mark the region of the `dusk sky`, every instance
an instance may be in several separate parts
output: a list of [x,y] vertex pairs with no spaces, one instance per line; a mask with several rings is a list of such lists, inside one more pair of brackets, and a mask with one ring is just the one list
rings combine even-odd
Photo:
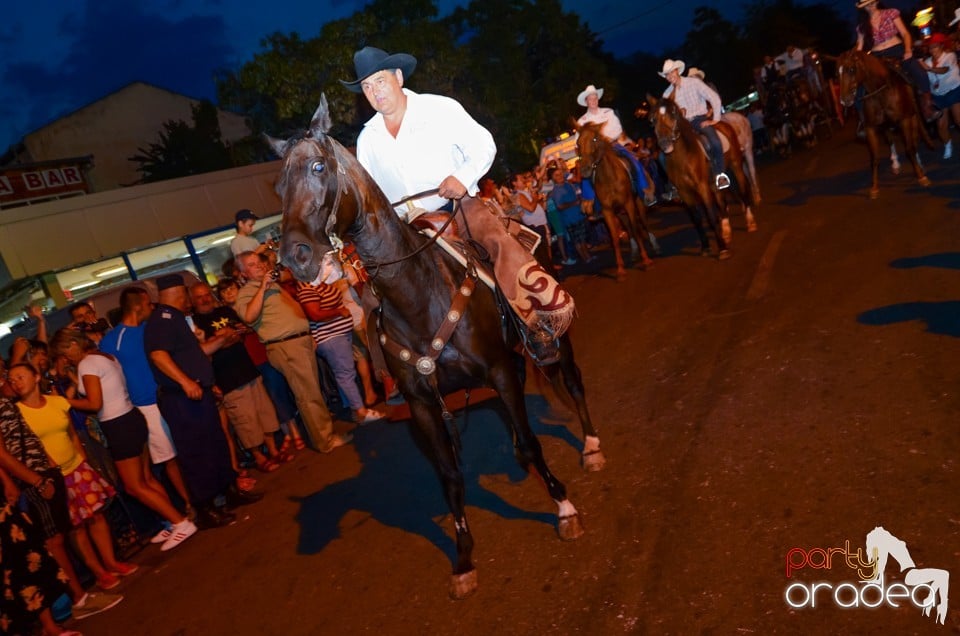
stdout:
[[[237,69],[261,49],[260,40],[272,32],[297,32],[306,39],[317,34],[322,23],[350,15],[367,4],[367,0],[149,0],[135,3],[128,0],[33,0],[6,3],[0,25],[0,55],[4,61],[0,78],[0,154],[26,134],[133,81],[140,80],[196,98],[216,98],[212,76],[216,69]],[[695,6],[712,5],[736,22],[743,3],[738,0],[642,0],[631,2],[608,0],[561,0],[566,9],[578,13],[604,41],[608,50],[619,55],[641,50],[657,54],[681,42],[689,27]],[[441,15],[466,1],[439,0]]]

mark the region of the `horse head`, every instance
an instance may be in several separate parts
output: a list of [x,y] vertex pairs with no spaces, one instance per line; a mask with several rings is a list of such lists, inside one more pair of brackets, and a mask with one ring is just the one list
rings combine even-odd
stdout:
[[647,99],[650,105],[650,111],[649,120],[657,140],[658,145],[665,155],[672,153],[681,133],[680,121],[684,119],[680,110],[672,99],[658,99],[648,94]]
[[854,104],[858,85],[862,82],[866,55],[862,51],[853,50],[842,53],[837,59],[837,73],[839,81],[839,98],[842,105],[848,107]]
[[605,150],[609,147],[609,143],[600,132],[602,124],[598,123],[588,123],[578,127],[578,133],[577,146],[580,163],[580,173],[582,177],[589,179],[593,177],[596,168],[603,156]]
[[352,173],[361,168],[345,148],[327,134],[331,126],[327,101],[324,94],[309,126],[302,135],[286,140],[265,138],[282,162],[281,173],[276,185],[276,190],[282,201],[282,236],[279,252],[280,262],[287,266],[296,278],[303,281],[328,280],[339,268],[339,260],[335,257],[343,244],[342,240],[356,223],[360,207]]

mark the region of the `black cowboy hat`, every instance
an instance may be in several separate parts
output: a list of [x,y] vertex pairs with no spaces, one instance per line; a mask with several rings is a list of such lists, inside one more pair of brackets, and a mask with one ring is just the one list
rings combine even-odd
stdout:
[[404,53],[390,54],[378,48],[368,46],[354,53],[354,62],[357,79],[353,81],[340,80],[341,84],[353,92],[362,92],[361,83],[364,79],[381,70],[400,69],[404,78],[410,77],[416,67],[417,59],[411,55]]

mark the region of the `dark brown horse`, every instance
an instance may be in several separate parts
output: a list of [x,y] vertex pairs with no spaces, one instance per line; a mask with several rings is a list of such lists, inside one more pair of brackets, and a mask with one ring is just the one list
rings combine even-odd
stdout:
[[618,214],[623,213],[626,219],[626,229],[630,238],[635,263],[638,249],[640,257],[639,265],[646,267],[653,264],[644,247],[643,239],[648,236],[654,253],[659,253],[659,246],[655,238],[646,225],[646,209],[641,193],[634,193],[633,178],[630,166],[613,150],[612,142],[599,133],[603,124],[589,123],[578,128],[577,148],[580,159],[580,174],[591,181],[613,244],[617,266],[617,281],[625,280],[626,273],[619,240]]
[[890,127],[898,129],[903,137],[906,151],[920,185],[926,187],[930,185],[930,181],[925,174],[918,155],[918,142],[923,126],[912,90],[904,78],[875,56],[861,51],[851,50],[840,55],[836,61],[840,87],[840,101],[845,106],[852,106],[857,98],[858,88],[862,87],[863,122],[870,156],[872,183],[869,195],[872,200],[879,196],[878,177],[878,168],[880,160],[881,135]]
[[702,220],[704,215],[717,240],[718,256],[721,260],[729,257],[728,243],[730,239],[729,221],[725,217],[727,205],[726,196],[734,196],[743,207],[749,231],[753,231],[756,227],[751,208],[755,204],[754,197],[759,195],[759,189],[748,179],[744,170],[745,160],[736,131],[727,122],[721,121],[714,126],[729,144],[724,156],[725,170],[733,174],[734,182],[722,197],[715,188],[708,157],[693,126],[671,99],[658,99],[648,95],[651,123],[660,148],[664,154],[668,179],[676,188],[700,237],[702,252],[706,254],[709,250],[709,242]]
[[[281,259],[298,279],[311,282],[335,266],[342,239],[350,236],[358,254],[372,273],[371,284],[380,301],[379,334],[387,355],[387,365],[408,403],[415,424],[425,442],[438,473],[455,524],[457,556],[449,591],[454,598],[464,598],[477,589],[477,577],[471,558],[473,539],[465,516],[464,481],[459,463],[455,423],[447,427],[442,395],[484,385],[495,389],[504,403],[513,434],[517,458],[526,467],[533,465],[559,509],[559,532],[562,539],[576,539],[584,533],[576,510],[567,498],[565,487],[548,469],[538,439],[531,430],[524,401],[525,359],[516,351],[517,333],[501,320],[501,306],[492,290],[478,283],[472,266],[467,268],[400,219],[378,186],[351,154],[327,134],[331,124],[326,101],[323,97],[308,130],[301,136],[286,141],[268,140],[283,162],[277,188],[283,208]],[[582,384],[568,336],[561,339],[561,362],[541,368],[557,386],[559,374],[577,405],[585,436],[584,467],[596,470],[604,464],[598,439],[588,416]]]

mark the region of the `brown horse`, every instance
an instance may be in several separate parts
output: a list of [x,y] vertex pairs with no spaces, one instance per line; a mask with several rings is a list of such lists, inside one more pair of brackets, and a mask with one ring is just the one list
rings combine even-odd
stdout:
[[577,148],[580,160],[580,172],[582,177],[591,180],[614,248],[617,266],[617,281],[624,281],[626,273],[619,240],[618,214],[625,213],[627,233],[631,240],[632,254],[636,263],[637,249],[640,256],[639,264],[644,268],[653,264],[646,251],[640,231],[649,238],[653,252],[659,253],[659,246],[655,238],[646,225],[646,208],[640,193],[634,193],[632,169],[613,149],[612,142],[600,133],[601,123],[589,123],[578,128]]
[[[324,96],[306,133],[286,141],[268,140],[283,162],[277,188],[283,211],[280,259],[299,280],[311,281],[324,276],[337,264],[336,254],[348,236],[372,275],[370,283],[380,302],[379,319],[371,314],[370,320],[376,322],[389,369],[409,405],[416,428],[420,431],[439,475],[455,525],[457,553],[449,594],[460,600],[477,589],[477,575],[471,560],[473,540],[465,515],[464,481],[459,462],[457,426],[445,422],[449,416],[441,396],[482,385],[494,388],[502,399],[513,435],[517,457],[524,467],[534,466],[559,508],[559,532],[562,539],[576,539],[584,533],[576,510],[567,498],[565,486],[548,470],[539,441],[530,428],[524,398],[525,360],[516,350],[517,332],[504,322],[497,296],[484,284],[474,284],[478,276],[472,262],[466,267],[401,220],[374,181],[350,153],[326,133],[332,125]],[[568,336],[561,339],[561,361],[541,368],[557,387],[560,374],[567,391],[575,399],[585,436],[584,468],[596,470],[604,464],[598,439],[589,418],[580,377]]]
[[845,106],[852,106],[857,98],[858,89],[862,87],[863,122],[870,156],[872,183],[869,195],[872,200],[879,196],[878,169],[880,158],[881,130],[891,127],[898,128],[903,137],[906,151],[920,185],[926,187],[930,185],[930,181],[925,174],[918,155],[918,142],[923,126],[911,88],[901,75],[875,56],[861,51],[851,50],[840,55],[836,61],[840,87],[840,101]]
[[717,240],[718,256],[721,260],[729,257],[728,243],[730,239],[729,222],[725,219],[721,222],[727,206],[725,196],[734,196],[744,208],[749,232],[756,229],[751,207],[754,203],[754,192],[759,193],[759,189],[748,179],[744,170],[745,163],[736,132],[728,123],[721,121],[715,125],[719,133],[729,141],[724,158],[726,169],[732,173],[736,184],[725,190],[730,195],[721,196],[713,185],[714,181],[706,152],[693,126],[684,116],[673,100],[647,96],[650,107],[650,120],[660,148],[664,153],[668,179],[676,188],[700,237],[702,253],[706,254],[709,250],[709,242],[701,219],[706,216],[707,221]]

